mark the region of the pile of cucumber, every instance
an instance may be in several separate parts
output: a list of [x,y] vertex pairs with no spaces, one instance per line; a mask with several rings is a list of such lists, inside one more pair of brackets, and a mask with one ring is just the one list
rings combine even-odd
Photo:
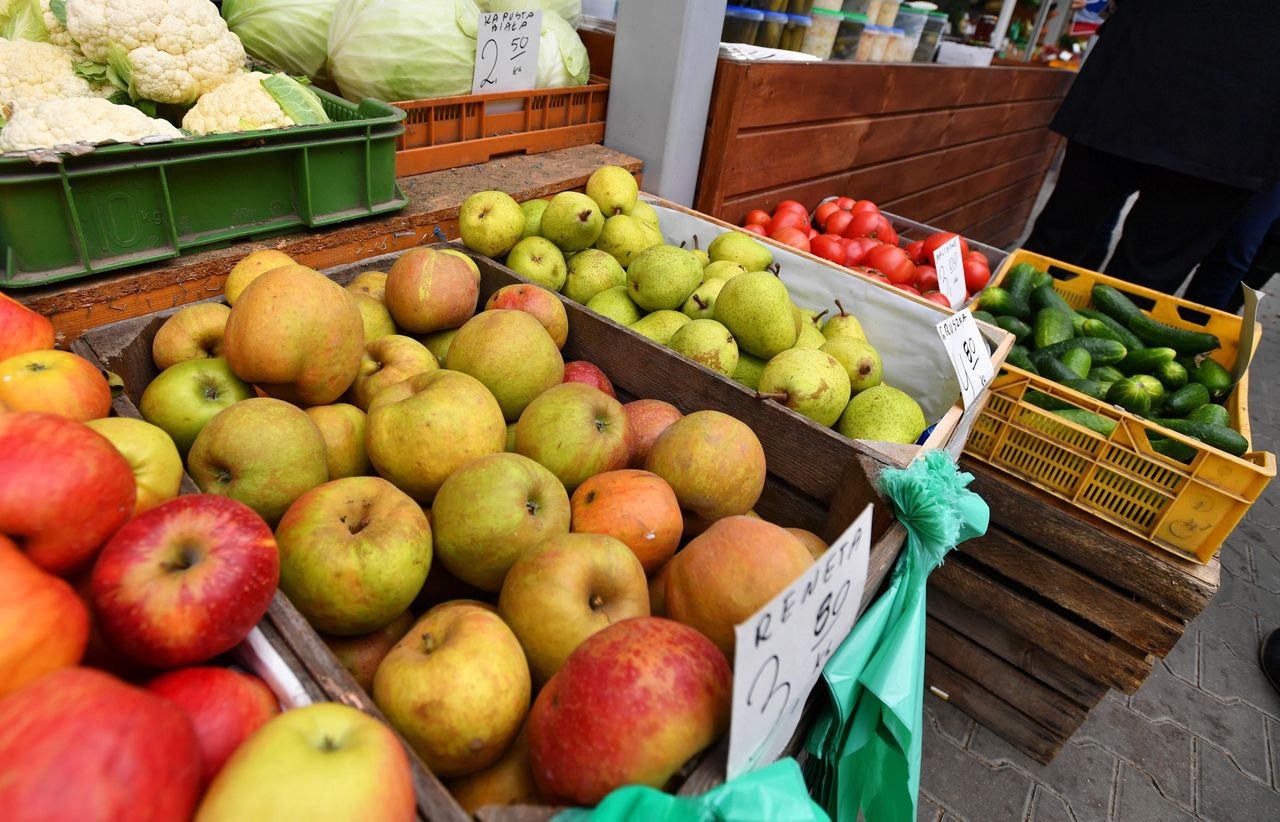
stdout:
[[[1003,285],[986,288],[975,317],[1003,328],[1017,338],[1006,362],[1148,419],[1157,424],[1239,457],[1249,449],[1246,439],[1230,427],[1228,410],[1220,404],[1232,390],[1232,378],[1224,367],[1203,355],[1220,347],[1220,340],[1213,334],[1176,328],[1152,319],[1116,288],[1100,283],[1092,287],[1092,308],[1073,308],[1053,289],[1051,276],[1026,262],[1013,267]],[[1039,391],[1029,391],[1026,400],[1105,436],[1114,432],[1115,422]],[[1197,454],[1193,447],[1166,437],[1149,438],[1156,452],[1187,463]]]

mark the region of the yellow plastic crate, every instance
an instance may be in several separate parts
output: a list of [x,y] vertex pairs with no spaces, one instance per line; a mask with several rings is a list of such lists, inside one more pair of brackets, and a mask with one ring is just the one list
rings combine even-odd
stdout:
[[[1007,363],[992,385],[990,399],[974,425],[964,452],[1182,557],[1208,563],[1276,473],[1274,454],[1257,450],[1236,457]],[[992,282],[999,285],[1012,267],[1025,261],[1054,276],[1054,288],[1073,307],[1090,307],[1092,285],[1103,282],[1122,292],[1156,319],[1176,327],[1215,333],[1223,346],[1209,355],[1230,370],[1240,343],[1241,318],[1019,249],[1003,261]],[[1108,437],[1073,423],[1025,400],[1026,393],[1034,389],[1118,422],[1115,431]],[[1233,425],[1250,442],[1247,373],[1226,401]],[[1169,458],[1150,448],[1149,436],[1168,437],[1195,448],[1197,454],[1188,465]]]

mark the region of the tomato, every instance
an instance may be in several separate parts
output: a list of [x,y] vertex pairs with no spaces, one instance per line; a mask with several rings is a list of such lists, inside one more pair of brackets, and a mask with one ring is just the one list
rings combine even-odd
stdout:
[[807,215],[803,215],[790,210],[785,210],[775,214],[767,227],[771,236],[776,232],[788,227],[795,228],[799,228],[807,231],[809,227],[809,223]]
[[922,295],[924,299],[929,300],[949,309],[953,308],[946,295],[939,291],[935,290],[930,291],[925,291]]
[[907,284],[897,283],[893,283],[894,287],[920,297],[921,293],[914,287]]
[[896,246],[899,242],[899,238],[895,230],[889,220],[881,213],[877,212],[876,216],[879,226],[875,236],[883,242]]
[[964,277],[967,290],[972,293],[976,293],[985,287],[990,279],[991,273],[987,265],[976,259],[968,259],[964,264]]
[[866,211],[877,213],[879,213],[878,207],[872,202],[868,200],[858,200],[849,209],[852,213],[857,214]]
[[809,211],[807,207],[795,200],[784,200],[775,207],[774,212],[775,217],[781,212],[785,210],[792,210],[808,218]]
[[835,213],[831,214],[824,225],[824,229],[826,233],[840,234],[845,235],[850,222],[854,219],[854,215],[846,211],[836,209]]
[[743,226],[743,230],[757,234],[761,236],[768,236],[768,232],[764,226],[756,224],[750,224]]
[[836,197],[834,201],[840,209],[848,211],[852,209],[855,203],[854,199],[846,196]]
[[771,220],[771,216],[768,212],[758,209],[754,209],[748,212],[744,220],[744,225],[753,224],[768,228]]
[[864,276],[884,282],[889,283],[888,278],[880,271],[865,265],[852,266],[854,271]]
[[986,255],[980,251],[976,250],[970,250],[964,257],[966,262],[972,259],[980,261],[990,269],[990,262]]
[[860,212],[852,214],[850,221],[842,233],[847,237],[855,238],[860,237],[875,237],[880,228],[878,217],[878,212]]
[[914,282],[916,277],[915,266],[911,262],[905,251],[897,246],[882,244],[870,250],[865,256],[865,264],[879,270],[895,284],[906,284]]
[[878,240],[863,237],[848,239],[849,247],[846,253],[846,265],[852,266],[861,265],[864,261],[868,252],[880,244]]
[[831,234],[824,234],[810,240],[811,252],[838,265],[843,265],[846,257],[845,248],[839,240],[843,239]]
[[936,269],[930,265],[918,265],[916,271],[916,287],[923,292],[934,291],[939,287]]
[[826,222],[832,214],[841,210],[834,201],[829,201],[819,205],[815,211],[814,216],[814,221],[817,225],[825,228]]
[[[929,236],[924,242],[923,250],[926,257],[930,262],[934,261],[933,255],[936,250],[952,238],[958,236],[952,232],[938,232]],[[962,236],[960,242],[961,256],[963,260],[969,253],[968,244]]]
[[909,243],[904,247],[908,255],[912,262],[919,265],[925,262],[922,251],[923,241],[916,240]]
[[810,241],[821,235],[818,231],[810,227],[807,231],[807,236]]
[[807,234],[803,229],[790,227],[786,227],[770,235],[772,239],[795,248],[802,251],[808,252],[812,249]]

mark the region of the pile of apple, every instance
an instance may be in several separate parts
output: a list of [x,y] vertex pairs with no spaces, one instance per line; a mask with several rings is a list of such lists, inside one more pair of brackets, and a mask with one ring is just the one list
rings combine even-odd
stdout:
[[[811,224],[809,208],[794,200],[783,200],[771,214],[758,208],[747,213],[743,229],[764,236],[845,267],[865,276],[877,279],[948,308],[955,308],[939,290],[933,254],[936,249],[957,235],[950,232],[937,232],[922,240],[903,242],[888,219],[872,201],[841,197],[825,201],[814,210]],[[989,260],[981,251],[969,249],[967,241],[960,237],[966,287],[965,303],[986,286],[991,276]]]

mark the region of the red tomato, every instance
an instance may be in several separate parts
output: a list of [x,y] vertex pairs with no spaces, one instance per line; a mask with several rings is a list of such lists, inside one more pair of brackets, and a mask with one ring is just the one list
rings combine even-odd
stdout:
[[865,259],[868,252],[880,244],[878,240],[863,237],[848,239],[849,246],[846,253],[846,265],[852,266],[857,265],[861,265]]
[[990,263],[988,257],[980,251],[976,250],[970,250],[964,257],[966,261],[971,259],[975,259],[981,262],[989,268],[990,268]]
[[771,236],[778,231],[789,227],[802,229],[807,231],[809,227],[809,223],[807,215],[800,214],[790,210],[787,210],[776,213],[767,227]]
[[811,252],[838,265],[844,265],[846,254],[840,238],[829,234],[824,234],[810,240]]
[[766,228],[770,225],[771,217],[768,212],[758,209],[754,209],[748,212],[744,221],[744,225],[755,224]]
[[858,200],[848,209],[855,214],[866,211],[870,211],[875,213],[879,213],[878,207],[872,202],[868,200]]
[[878,217],[878,212],[864,212],[853,213],[848,224],[842,233],[847,237],[855,238],[860,237],[875,237],[880,228]]
[[865,264],[881,271],[895,284],[906,284],[914,282],[916,277],[915,266],[911,262],[905,251],[897,246],[882,244],[870,250],[865,256]]
[[991,275],[989,268],[979,260],[969,258],[964,264],[964,277],[967,290],[972,293],[977,292],[984,288],[990,279]]
[[926,299],[934,302],[946,308],[951,309],[951,304],[947,297],[942,292],[935,290],[923,292],[922,296]]
[[877,216],[879,227],[875,235],[882,242],[897,246],[899,242],[899,238],[895,230],[889,220],[881,213],[877,212]]
[[764,226],[756,224],[750,224],[743,226],[743,230],[757,234],[761,236],[768,236],[768,232]]
[[799,228],[794,228],[788,227],[770,235],[774,240],[793,247],[802,251],[809,252],[811,249],[810,242],[805,231]]
[[775,207],[774,212],[775,218],[781,211],[788,210],[792,210],[803,215],[808,218],[809,211],[807,207],[795,200],[784,200]]
[[904,247],[908,255],[912,262],[919,265],[925,262],[922,251],[923,241],[918,240],[909,243]]
[[911,285],[898,283],[893,283],[894,287],[898,288],[902,290],[920,297],[921,295],[919,291]]
[[835,199],[834,201],[840,209],[848,211],[852,209],[855,203],[854,199],[846,196],[842,196]]
[[[936,249],[957,235],[952,232],[938,232],[929,236],[924,242],[923,250],[926,257],[929,261],[933,262],[933,255]],[[969,253],[968,245],[965,239],[961,236],[960,240],[961,256],[963,260]]]
[[814,216],[814,222],[825,229],[826,222],[832,214],[841,210],[834,201],[829,201],[819,205],[815,211]]
[[916,271],[916,280],[915,284],[918,289],[923,292],[934,291],[938,289],[938,281],[936,269],[930,265],[918,265]]
[[810,227],[807,231],[807,236],[810,241],[821,235],[818,231]]
[[864,265],[853,266],[854,271],[864,276],[884,282],[889,283],[888,278],[880,271]]
[[840,234],[848,236],[846,230],[854,217],[851,213],[837,209],[834,214],[829,215],[824,225],[824,229],[826,233]]

